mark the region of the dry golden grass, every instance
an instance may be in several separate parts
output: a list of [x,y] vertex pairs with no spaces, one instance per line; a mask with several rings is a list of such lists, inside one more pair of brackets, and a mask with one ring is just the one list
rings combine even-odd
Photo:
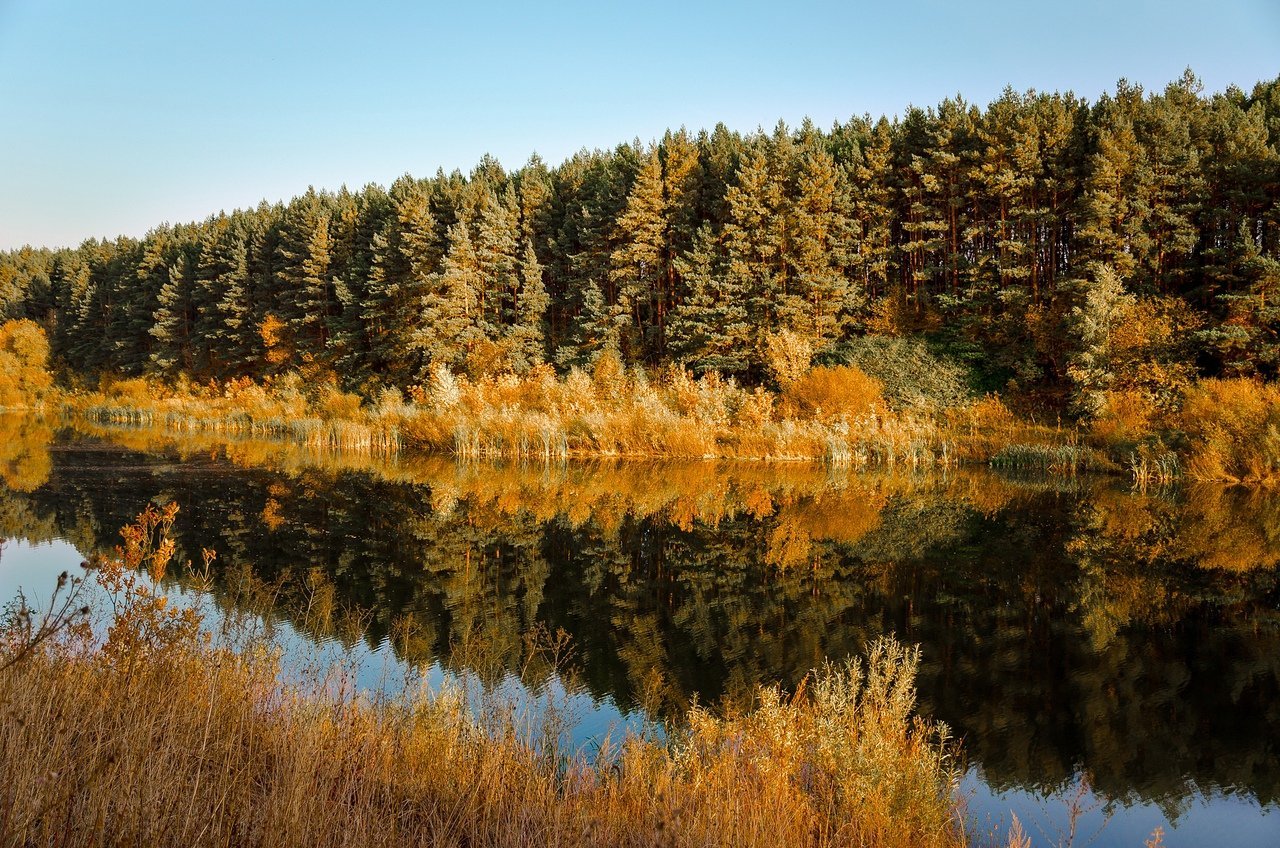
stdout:
[[65,395],[62,407],[74,417],[105,425],[151,426],[179,434],[214,434],[229,438],[275,438],[311,447],[390,456],[405,446],[421,451],[468,457],[564,458],[569,457],[728,458],[817,461],[856,466],[885,465],[924,466],[950,462],[955,453],[945,430],[928,416],[885,413],[878,401],[878,383],[849,367],[815,369],[796,382],[782,404],[769,391],[745,389],[713,373],[696,380],[676,369],[652,378],[640,372],[627,372],[605,358],[592,374],[576,370],[561,378],[543,366],[521,377],[503,375],[471,381],[438,368],[427,385],[415,388],[408,403],[392,390],[369,405],[323,381],[311,385],[289,376],[264,385],[241,379],[221,385],[168,387],[142,380],[104,381],[97,392]]
[[777,462],[820,462],[833,466],[919,469],[970,462],[1056,474],[1141,468],[1130,461],[1131,445],[1120,451],[1111,439],[1074,428],[1019,419],[994,395],[934,413],[925,410],[891,411],[883,402],[880,384],[853,366],[815,367],[791,379],[779,395],[762,388],[746,389],[711,372],[698,379],[676,368],[651,375],[639,370],[626,371],[615,358],[604,357],[592,373],[576,369],[561,377],[544,365],[521,376],[505,374],[473,380],[436,368],[426,385],[411,387],[407,401],[397,389],[384,389],[372,403],[337,389],[332,378],[305,380],[293,373],[263,384],[241,379],[219,385],[170,387],[138,379],[113,382],[104,378],[97,392],[64,394],[61,408],[75,420],[116,427],[151,427],[187,437],[203,435],[229,440],[273,439],[316,450],[339,450],[355,455],[392,458],[402,452],[443,454],[470,459],[520,458],[546,461],[577,458],[744,459]]
[[0,817],[0,845],[178,845],[737,846],[814,845],[949,846],[966,844],[953,796],[957,774],[945,730],[912,715],[917,652],[888,641],[873,646],[867,659],[817,670],[795,696],[763,689],[750,712],[718,716],[697,708],[667,740],[633,735],[605,745],[593,759],[574,756],[530,734],[508,709],[476,716],[458,691],[376,699],[359,695],[337,680],[282,684],[270,646],[251,644],[231,652],[202,633],[198,617],[150,591],[135,569],[161,576],[172,549],[164,535],[173,513],[147,512],[127,534],[122,555],[92,576],[113,594],[116,613],[104,638],[80,621],[30,649],[37,627],[17,618],[0,635]]
[[339,391],[327,380],[307,385],[296,373],[264,385],[243,378],[220,385],[172,387],[140,378],[117,381],[103,379],[97,392],[64,394],[62,401],[63,412],[100,424],[155,427],[180,434],[209,433],[230,437],[261,437],[276,438],[315,448],[330,448],[380,455],[392,454],[400,448],[395,416],[382,408],[362,408],[360,397]]
[[1194,479],[1253,483],[1274,480],[1280,473],[1280,387],[1247,379],[1203,380],[1186,393],[1179,423],[1191,443],[1187,465],[1190,474]]

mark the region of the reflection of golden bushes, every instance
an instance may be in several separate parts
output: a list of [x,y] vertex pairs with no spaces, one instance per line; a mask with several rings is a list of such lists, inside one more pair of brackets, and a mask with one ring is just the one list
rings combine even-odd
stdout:
[[49,447],[53,439],[53,430],[51,425],[43,419],[19,414],[0,414],[0,477],[10,490],[28,492],[37,489],[47,481],[51,472],[52,464]]
[[1179,513],[1178,530],[1172,540],[1171,553],[1189,559],[1206,568],[1230,571],[1247,571],[1260,568],[1274,568],[1280,561],[1280,496],[1270,491],[1247,492],[1210,485],[1198,485],[1188,490],[1186,502]]
[[1103,489],[1094,493],[1089,501],[1090,511],[1089,534],[1113,549],[1112,561],[1151,564],[1168,559],[1189,561],[1207,569],[1240,572],[1280,565],[1280,494],[1265,490],[1247,490],[1204,483],[1188,487],[1179,493],[1163,496]]
[[[877,474],[803,463],[769,463],[722,461],[667,462],[602,460],[589,462],[495,463],[419,454],[382,457],[268,440],[230,439],[209,433],[177,436],[152,429],[107,427],[76,419],[74,424],[85,432],[142,451],[171,453],[181,457],[222,457],[242,467],[267,467],[292,476],[309,471],[366,473],[388,481],[429,486],[432,510],[448,514],[459,501],[467,502],[472,520],[497,527],[519,514],[541,521],[563,516],[574,527],[592,521],[604,531],[615,531],[626,518],[656,517],[687,530],[699,523],[710,527],[739,516],[794,525],[795,532],[813,541],[854,542],[878,527],[880,513],[893,498],[942,497],[962,500],[987,515],[1037,487],[1036,482],[1015,482],[980,471],[952,469],[946,475],[882,471]],[[277,483],[267,492],[271,500],[283,504],[289,489]],[[269,502],[263,518],[275,514]]]
[[285,522],[281,512],[281,503],[274,498],[269,498],[264,506],[260,516],[260,519],[267,529],[273,532],[279,529]]

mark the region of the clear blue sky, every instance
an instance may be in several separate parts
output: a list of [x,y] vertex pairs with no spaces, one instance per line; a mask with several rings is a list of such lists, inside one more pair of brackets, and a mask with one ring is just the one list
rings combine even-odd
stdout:
[[984,105],[1005,87],[1074,91],[1092,100],[1122,77],[1158,89],[1191,65],[1211,92],[1280,75],[1280,3],[1276,0],[993,2],[666,2],[376,2],[145,2],[137,0],[0,0],[0,246],[75,244],[88,236],[140,235],[158,222],[201,219],[216,211],[294,196],[310,185],[327,188],[389,182],[400,174],[469,168],[487,151],[516,168],[535,150],[553,164],[582,147],[609,147],[631,138],[654,139],[667,127],[709,128],[719,121],[742,131],[809,116],[822,126],[863,112],[896,114],[908,104],[930,105],[955,92]]

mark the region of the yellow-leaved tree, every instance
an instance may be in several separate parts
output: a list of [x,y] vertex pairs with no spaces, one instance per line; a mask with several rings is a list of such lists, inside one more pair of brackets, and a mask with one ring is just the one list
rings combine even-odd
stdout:
[[52,384],[52,377],[48,368],[49,346],[44,330],[33,321],[23,319],[9,321],[0,326],[0,407],[13,408],[28,408],[41,405]]

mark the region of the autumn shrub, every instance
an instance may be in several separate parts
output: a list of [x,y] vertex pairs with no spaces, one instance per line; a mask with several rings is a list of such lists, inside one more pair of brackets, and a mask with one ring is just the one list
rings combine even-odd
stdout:
[[813,357],[813,348],[811,342],[792,330],[784,329],[769,334],[766,339],[765,348],[765,366],[769,375],[779,387],[784,388],[805,374],[811,366]]
[[153,384],[144,378],[136,377],[132,378],[113,380],[105,377],[102,382],[102,390],[127,403],[145,404],[169,394],[161,386]]
[[603,397],[612,398],[622,397],[627,388],[627,379],[626,370],[617,352],[610,347],[602,352],[596,360],[592,368],[591,377],[597,391],[601,393]]
[[23,319],[7,321],[0,328],[0,407],[29,407],[41,405],[52,386],[52,378],[48,369],[49,345],[43,329],[33,321]]
[[361,413],[362,400],[359,395],[342,391],[333,386],[325,386],[318,394],[315,405],[315,410],[321,418],[354,420],[360,417]]
[[1188,472],[1196,479],[1235,482],[1257,482],[1275,478],[1280,472],[1280,387],[1245,378],[1203,380],[1186,393],[1178,421],[1188,441]]
[[783,394],[784,402],[792,406],[799,415],[829,420],[855,418],[883,405],[882,384],[855,366],[820,366],[811,369],[788,384]]
[[890,409],[901,410],[935,411],[961,406],[972,396],[969,386],[971,376],[963,366],[933,354],[921,339],[878,335],[868,335],[849,338],[818,357],[819,363],[827,365],[852,365],[880,381],[886,403]]
[[1016,416],[998,396],[989,394],[948,413],[948,417],[952,425],[973,431],[996,432],[1009,428],[1016,423]]

